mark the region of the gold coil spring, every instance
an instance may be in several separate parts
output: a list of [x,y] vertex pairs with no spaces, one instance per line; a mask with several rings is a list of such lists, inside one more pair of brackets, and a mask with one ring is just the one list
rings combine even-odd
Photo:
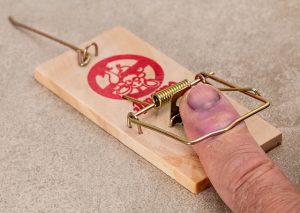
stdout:
[[172,98],[173,95],[179,91],[183,89],[187,88],[191,86],[189,81],[188,80],[184,80],[182,81],[177,83],[169,87],[157,92],[152,95],[152,98],[154,102],[156,108],[160,108],[166,104],[169,103]]
[[[142,127],[144,127],[155,131],[188,145],[193,145],[198,143],[210,137],[222,134],[232,129],[241,122],[269,106],[270,102],[259,94],[256,89],[251,88],[242,88],[233,84],[227,82],[222,79],[217,77],[212,73],[201,73],[196,76],[195,80],[191,82],[184,80],[169,87],[155,93],[152,96],[153,103],[149,104],[133,98],[128,96],[123,96],[125,99],[145,105],[146,106],[137,112],[129,112],[127,116],[127,124],[130,129],[133,123],[137,125],[139,134],[142,134]],[[193,140],[189,140],[186,138],[164,129],[156,126],[152,124],[140,120],[139,117],[143,114],[154,108],[160,108],[167,103],[171,102],[170,117],[170,126],[174,126],[174,124],[182,122],[180,115],[179,108],[177,102],[182,95],[191,87],[201,82],[203,83],[210,84],[206,79],[208,78],[225,86],[225,88],[219,88],[220,91],[237,91],[258,100],[264,103],[256,108],[252,110],[247,112],[239,117],[223,128],[215,131],[210,132],[197,138]]]

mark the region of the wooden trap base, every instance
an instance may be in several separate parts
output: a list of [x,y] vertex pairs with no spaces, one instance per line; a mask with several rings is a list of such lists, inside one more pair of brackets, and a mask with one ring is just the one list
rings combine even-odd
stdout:
[[[197,156],[190,146],[185,145],[150,130],[144,128],[144,134],[139,135],[135,126],[131,129],[127,128],[126,121],[127,113],[141,107],[121,99],[122,95],[127,94],[145,100],[156,90],[184,79],[193,80],[195,75],[133,34],[121,27],[117,27],[103,33],[84,45],[94,41],[100,46],[100,54],[91,61],[89,65],[83,68],[78,66],[75,52],[69,51],[36,67],[35,77],[38,81],[101,127],[131,149],[166,173],[193,193],[198,193],[210,184],[202,168]],[[246,121],[248,128],[259,145],[267,151],[281,143],[281,133],[271,125],[256,115]],[[146,113],[142,117],[153,124],[168,129],[169,115],[169,107],[164,107],[162,110]],[[232,101],[237,110],[241,113],[247,110],[237,102]],[[170,130],[182,134],[181,129],[175,127]]]

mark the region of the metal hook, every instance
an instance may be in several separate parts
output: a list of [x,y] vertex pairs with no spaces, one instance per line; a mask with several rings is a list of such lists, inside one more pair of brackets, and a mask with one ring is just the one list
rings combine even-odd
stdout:
[[17,27],[21,27],[22,28],[30,31],[45,37],[56,42],[68,47],[73,50],[77,52],[78,56],[77,58],[79,67],[80,66],[85,66],[89,63],[91,58],[91,54],[88,51],[88,49],[92,46],[94,47],[95,51],[95,56],[98,56],[98,45],[94,42],[88,45],[83,49],[80,48],[74,45],[55,37],[50,35],[31,27],[21,23],[15,20],[10,16],[8,18],[11,24]]

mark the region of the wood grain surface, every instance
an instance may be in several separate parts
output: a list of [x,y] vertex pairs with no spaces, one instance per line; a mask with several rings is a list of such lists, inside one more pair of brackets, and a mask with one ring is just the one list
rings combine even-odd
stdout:
[[[82,47],[92,41],[96,42],[100,48],[100,52],[99,56],[93,58],[90,64],[86,67],[82,68],[77,65],[76,57],[76,53],[69,51],[38,66],[35,72],[35,78],[42,84],[54,93],[60,97],[121,142],[160,169],[192,192],[197,193],[209,186],[209,181],[206,176],[196,155],[190,146],[184,145],[174,140],[147,129],[144,129],[144,134],[139,135],[135,126],[130,130],[126,124],[126,117],[128,112],[133,110],[133,105],[127,101],[118,99],[112,99],[101,95],[92,90],[87,79],[90,70],[96,63],[111,56],[129,54],[140,55],[151,59],[159,64],[162,68],[164,72],[164,79],[161,86],[167,85],[171,82],[178,82],[184,79],[192,80],[195,74],[180,65],[150,45],[122,27],[117,27],[103,33],[90,41],[82,45]],[[281,132],[256,115],[247,120],[247,125],[251,133],[259,145],[266,151],[270,150],[281,143]],[[168,128],[169,112],[169,106],[157,111],[149,112],[141,117],[153,124],[164,128]],[[230,99],[237,110],[241,113],[246,111],[247,109],[231,99]],[[169,130],[183,135],[182,129],[176,127]],[[141,99],[151,96],[147,95]]]

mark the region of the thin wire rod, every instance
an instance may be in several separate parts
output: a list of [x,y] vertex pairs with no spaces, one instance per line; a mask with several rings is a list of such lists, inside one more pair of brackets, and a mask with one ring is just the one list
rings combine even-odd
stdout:
[[19,22],[14,19],[13,17],[9,16],[8,18],[11,24],[17,27],[19,27],[23,28],[32,32],[40,35],[50,39],[70,48],[76,51],[81,51],[83,52],[84,50],[76,46],[65,41],[48,34],[34,28]]
[[[185,144],[189,145],[193,145],[202,141],[207,138],[221,134],[227,132],[246,119],[268,107],[270,104],[270,102],[260,95],[256,89],[252,88],[241,88],[221,79],[217,77],[213,74],[201,73],[200,75],[196,75],[196,80],[199,79],[210,78],[216,81],[229,87],[230,88],[222,88],[223,91],[238,91],[258,100],[264,103],[264,104],[258,107],[253,110],[249,111],[235,120],[233,121],[223,128],[209,133],[199,137],[193,140],[189,140],[184,137],[175,134],[171,132],[155,126],[146,122],[142,121],[138,119],[138,115],[142,114],[141,111],[144,113],[152,108],[154,106],[148,106],[144,108],[138,112],[134,114],[130,112],[127,121],[131,128],[131,123],[135,123],[138,127],[140,133],[142,133],[141,126],[158,132],[164,135],[177,140]],[[191,84],[195,84],[193,81]]]
[[90,47],[94,47],[94,51],[95,51],[94,55],[97,56],[98,56],[98,45],[94,42],[93,42],[88,45],[83,49],[80,48],[76,46],[65,41],[43,32],[32,27],[19,22],[15,20],[10,16],[8,18],[11,24],[17,27],[19,27],[30,31],[34,33],[38,34],[56,42],[63,45],[68,47],[76,52],[78,56],[77,58],[79,67],[80,66],[85,66],[89,63],[91,58],[91,54],[87,51]]
[[136,99],[126,95],[121,96],[125,99],[134,103],[138,103],[143,105],[146,106],[150,105],[152,103],[144,102],[146,101],[142,101],[138,99]]

